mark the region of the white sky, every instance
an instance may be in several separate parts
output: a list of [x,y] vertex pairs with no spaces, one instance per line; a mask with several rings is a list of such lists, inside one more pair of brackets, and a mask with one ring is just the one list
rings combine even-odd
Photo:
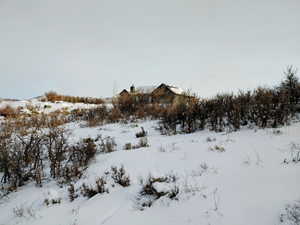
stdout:
[[0,97],[27,98],[40,95],[47,91],[52,90],[65,94],[87,96],[112,96],[114,82],[119,90],[127,88],[133,83],[137,86],[165,83],[172,84],[195,91],[201,96],[210,96],[220,92],[242,89],[251,89],[259,85],[276,85],[282,78],[282,72],[286,66],[292,64],[300,69],[300,0],[294,0],[171,0],[0,0]]

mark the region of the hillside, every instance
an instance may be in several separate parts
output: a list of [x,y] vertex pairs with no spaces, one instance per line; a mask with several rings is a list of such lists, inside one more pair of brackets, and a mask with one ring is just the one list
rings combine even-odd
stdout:
[[[300,151],[300,122],[295,122],[290,126],[274,129],[252,129],[244,128],[236,132],[227,132],[217,133],[206,130],[188,134],[181,134],[170,136],[163,136],[157,129],[157,121],[139,121],[132,123],[122,123],[110,124],[99,127],[83,127],[80,122],[69,123],[64,125],[73,132],[72,138],[73,142],[85,137],[94,138],[98,135],[115,138],[116,150],[110,153],[97,153],[82,178],[74,183],[75,193],[79,196],[71,202],[69,196],[68,185],[59,185],[53,180],[45,180],[42,187],[38,187],[32,183],[26,185],[0,199],[0,225],[12,225],[16,224],[27,225],[98,225],[102,224],[111,225],[130,224],[159,225],[197,225],[202,224],[229,225],[275,225],[283,224],[290,225],[299,224],[299,220],[293,222],[290,211],[285,209],[288,204],[293,205],[300,199],[300,184],[299,180],[300,164],[293,160]],[[109,193],[97,194],[91,198],[84,197],[79,190],[83,183],[93,185],[98,177],[103,177],[107,182],[105,186]],[[142,185],[140,181],[144,180],[144,186],[151,173],[152,178],[167,177],[171,178],[152,184],[156,191],[168,193],[175,190],[176,197],[172,198],[167,194],[157,198],[153,195],[142,193]],[[122,165],[130,179],[130,186],[124,187],[115,183],[111,176],[111,167],[121,168]],[[135,137],[136,133],[140,131],[142,126],[148,134],[147,138],[149,146],[131,150],[123,150],[126,144],[138,145],[140,139]],[[151,203],[151,207],[146,207],[144,203]]]
[[0,99],[0,110],[8,106],[16,110],[20,109],[21,112],[25,113],[29,113],[31,108],[32,109],[33,109],[39,113],[50,113],[59,110],[64,110],[69,112],[75,109],[86,109],[95,107],[98,105],[93,104],[75,103],[61,102],[63,101],[57,102],[41,101],[36,98],[32,98],[34,99],[26,100],[7,100],[3,99],[2,102]]

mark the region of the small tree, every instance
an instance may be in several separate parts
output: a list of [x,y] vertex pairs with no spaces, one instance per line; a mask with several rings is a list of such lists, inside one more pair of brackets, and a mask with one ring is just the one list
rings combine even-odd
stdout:
[[298,77],[296,76],[297,72],[297,69],[292,66],[288,66],[286,69],[285,73],[284,71],[285,77],[285,78],[281,83],[279,88],[286,96],[287,94],[289,108],[294,115],[296,109],[296,105],[300,102],[300,85]]

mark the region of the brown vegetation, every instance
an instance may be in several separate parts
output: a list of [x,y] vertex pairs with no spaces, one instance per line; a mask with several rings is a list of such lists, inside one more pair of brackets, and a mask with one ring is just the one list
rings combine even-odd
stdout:
[[103,100],[99,98],[83,97],[78,97],[73,96],[61,95],[55,92],[51,91],[46,93],[45,94],[45,99],[42,100],[46,101],[55,102],[61,101],[73,103],[77,103],[94,104],[103,104],[104,102]]
[[271,88],[258,88],[252,92],[246,92],[240,91],[237,95],[229,94],[218,95],[210,100],[191,99],[183,101],[179,101],[163,111],[161,115],[161,130],[163,134],[174,133],[178,131],[188,133],[207,128],[213,131],[219,132],[227,130],[232,131],[238,130],[242,126],[256,126],[262,128],[271,127],[275,128],[289,123],[299,108],[300,98],[300,83],[295,75],[295,71],[292,67],[288,67],[286,73],[286,77],[279,87]]
[[13,118],[17,117],[17,116],[20,112],[20,108],[18,108],[16,109],[11,107],[11,106],[8,105],[3,108],[0,108],[0,116],[2,116],[8,118]]

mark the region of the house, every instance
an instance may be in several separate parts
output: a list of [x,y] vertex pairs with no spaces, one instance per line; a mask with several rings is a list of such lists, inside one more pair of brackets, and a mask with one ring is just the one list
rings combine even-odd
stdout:
[[138,100],[142,100],[149,103],[172,103],[176,98],[186,96],[184,91],[180,88],[162,83],[158,86],[143,86],[135,88],[134,84],[131,86],[129,91],[125,89],[120,92],[119,95],[121,97],[126,97],[133,96]]
[[157,87],[152,93],[153,102],[164,103],[171,103],[175,100],[180,97],[185,97],[185,91],[182,89],[178,87],[167,85],[163,83]]
[[121,97],[125,97],[130,96],[130,93],[125,89],[123,90],[119,93],[120,98]]

